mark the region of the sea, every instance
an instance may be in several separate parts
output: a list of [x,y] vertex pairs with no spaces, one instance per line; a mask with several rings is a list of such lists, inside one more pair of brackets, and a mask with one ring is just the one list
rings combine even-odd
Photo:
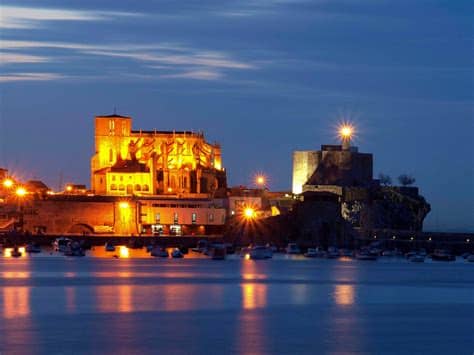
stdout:
[[275,254],[272,259],[252,261],[232,254],[225,260],[212,260],[192,252],[181,259],[150,258],[143,250],[114,256],[97,248],[84,257],[67,257],[51,252],[17,258],[0,257],[0,354],[299,354],[474,354],[474,264],[460,258],[455,262],[434,262],[414,263],[401,258],[380,258],[376,261],[363,261],[346,258],[332,260]]

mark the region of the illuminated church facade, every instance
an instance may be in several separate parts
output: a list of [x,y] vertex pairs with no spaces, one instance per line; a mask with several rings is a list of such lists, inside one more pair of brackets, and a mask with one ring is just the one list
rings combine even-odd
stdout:
[[140,196],[171,195],[183,198],[196,198],[213,197],[219,192],[225,191],[227,186],[225,170],[222,165],[221,145],[208,143],[205,139],[203,133],[183,131],[132,130],[132,117],[113,115],[95,117],[95,153],[91,160],[91,186],[94,193],[98,195],[127,196]]

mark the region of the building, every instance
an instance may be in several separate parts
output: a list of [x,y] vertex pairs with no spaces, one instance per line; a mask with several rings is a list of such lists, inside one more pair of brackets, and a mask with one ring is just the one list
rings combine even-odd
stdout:
[[211,144],[206,141],[203,134],[187,131],[158,131],[132,130],[132,117],[113,115],[95,117],[95,153],[91,161],[91,184],[92,190],[95,194],[120,196],[131,195],[148,196],[157,195],[175,195],[185,198],[197,197],[202,198],[211,197],[220,192],[225,192],[226,184],[226,172],[222,165],[221,147],[217,144]]
[[358,152],[358,147],[344,147],[344,145],[322,145],[320,151],[297,151],[293,153],[293,193],[297,194],[307,191],[312,191],[316,188],[321,188],[326,189],[330,186],[339,187],[351,186],[368,187],[373,183],[373,158],[372,154]]

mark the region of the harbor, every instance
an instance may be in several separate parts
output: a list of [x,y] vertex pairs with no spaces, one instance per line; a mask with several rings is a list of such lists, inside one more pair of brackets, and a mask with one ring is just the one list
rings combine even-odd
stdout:
[[421,264],[412,263],[403,258],[379,258],[376,262],[359,261],[354,259],[326,260],[279,254],[268,260],[255,261],[235,256],[222,261],[191,259],[109,258],[93,257],[89,254],[83,258],[39,256],[12,259],[0,258],[0,353],[67,353],[75,349],[83,353],[132,353],[157,352],[179,354],[227,353],[231,354],[268,353],[282,354],[325,353],[445,353],[467,354],[472,351],[473,265],[459,261],[447,263],[427,261]]

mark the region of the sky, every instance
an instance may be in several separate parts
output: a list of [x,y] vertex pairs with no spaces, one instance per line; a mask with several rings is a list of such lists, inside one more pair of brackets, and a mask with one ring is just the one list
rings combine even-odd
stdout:
[[321,144],[337,143],[336,127],[342,120],[350,120],[356,127],[355,143],[361,151],[374,153],[374,176],[384,172],[395,180],[402,173],[413,174],[421,192],[433,208],[425,222],[425,230],[474,231],[474,142],[473,5],[472,1],[386,0],[208,0],[190,1],[82,0],[8,1],[0,2],[0,164],[24,179],[39,178],[56,190],[60,182],[89,183],[90,159],[93,153],[93,120],[95,115],[116,113],[132,116],[134,129],[183,130],[204,131],[208,141],[222,143],[224,164],[230,185],[250,185],[257,171],[267,174],[271,190],[291,190],[292,150],[318,150]]

